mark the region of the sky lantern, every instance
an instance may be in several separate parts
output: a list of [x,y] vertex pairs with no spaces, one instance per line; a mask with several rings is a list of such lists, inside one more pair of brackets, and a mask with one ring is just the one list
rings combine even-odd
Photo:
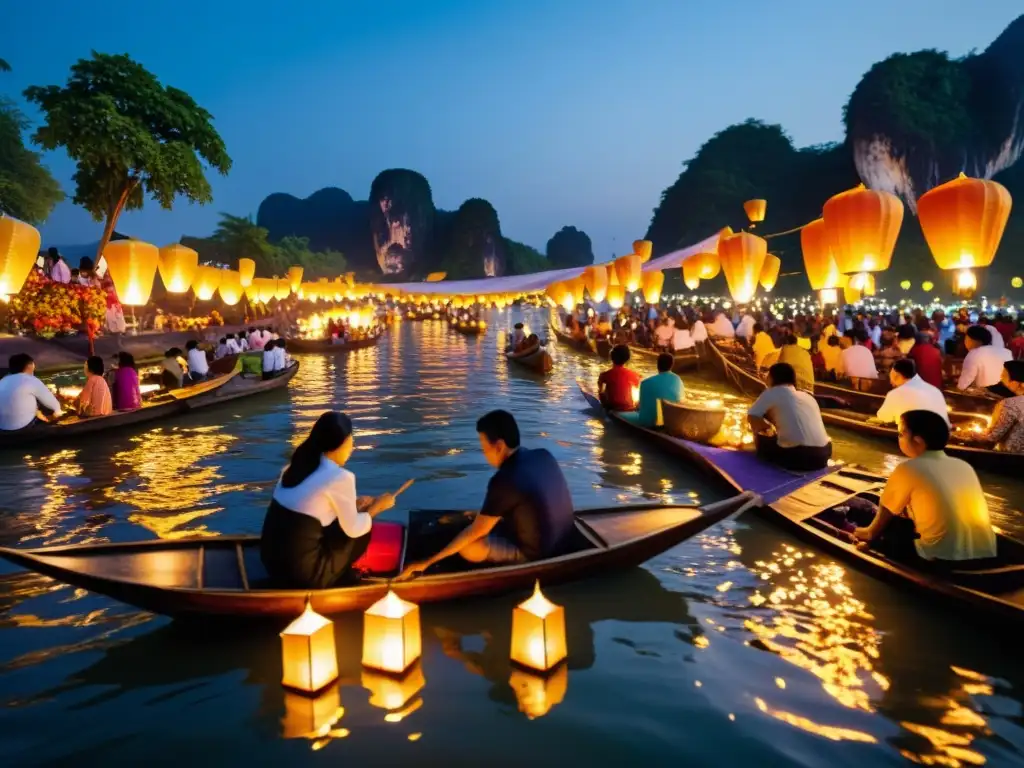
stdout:
[[136,240],[119,240],[110,242],[103,250],[103,256],[107,264],[108,271],[115,287],[119,302],[127,306],[144,306],[149,300],[156,274],[159,258],[159,251],[156,246]]
[[258,301],[265,304],[270,302],[274,297],[276,290],[276,281],[271,278],[254,278],[251,285],[251,295]]
[[611,308],[615,310],[621,309],[624,304],[625,296],[625,291],[621,285],[613,285],[608,287],[606,296],[606,300]]
[[290,280],[286,278],[287,279],[278,279],[274,281],[275,285],[274,296],[277,300],[282,301],[288,298],[292,290]]
[[523,666],[541,672],[546,672],[562,662],[567,657],[567,651],[564,608],[553,603],[544,596],[537,582],[532,596],[513,609],[511,648],[511,660]]
[[894,195],[883,191],[869,190],[862,184],[855,188],[835,195],[826,202],[823,208],[823,216],[827,237],[840,272],[846,273],[875,272],[886,270],[889,266],[904,215],[904,204]]
[[632,245],[634,254],[639,255],[641,263],[645,263],[651,259],[653,247],[653,243],[648,240],[635,240]]
[[1024,286],[1024,279],[1018,276],[1012,278],[1011,283],[1012,287],[1018,289]]
[[624,288],[626,292],[631,292],[636,290],[640,287],[641,271],[641,262],[638,254],[630,254],[617,258],[614,263],[619,284]]
[[763,222],[766,214],[767,201],[764,199],[752,199],[744,202],[743,207],[746,214],[753,227],[755,223]]
[[199,255],[195,250],[180,244],[176,243],[160,248],[158,265],[160,277],[168,293],[179,294],[187,292],[191,286],[198,265]]
[[304,271],[302,266],[293,265],[288,268],[287,273],[287,279],[290,287],[290,291],[297,293],[300,287]]
[[243,289],[241,285],[241,276],[238,270],[220,270],[218,285],[218,290],[221,299],[226,306],[233,306],[239,302],[243,293]]
[[282,645],[283,686],[307,693],[316,693],[338,678],[337,655],[332,621],[315,612],[307,601],[304,611],[280,633]]
[[867,272],[849,276],[848,286],[864,296],[873,296],[876,292],[876,284],[874,275]]
[[41,236],[38,230],[29,224],[13,217],[0,213],[0,296],[12,296],[18,294],[36,262],[41,242]]
[[771,254],[767,254],[760,274],[759,281],[764,290],[770,292],[776,284],[779,276],[781,265],[781,260],[776,256]]
[[660,299],[665,277],[661,270],[653,270],[642,273],[642,290],[645,301],[649,304],[657,304]]
[[925,292],[929,292],[933,290],[935,284],[931,281],[924,281],[922,284],[922,288]]
[[976,275],[971,269],[962,269],[956,274],[955,290],[956,294],[962,298],[969,299],[973,297],[977,289],[978,284]]
[[709,280],[717,277],[721,270],[721,261],[717,252],[701,252],[689,258],[697,259],[698,275],[701,280]]
[[255,269],[256,265],[254,259],[244,258],[238,259],[238,268],[241,278],[241,283],[243,288],[247,288],[251,285],[255,275]]
[[574,306],[584,303],[584,295],[586,284],[585,280],[581,275],[567,282],[573,296]]
[[813,290],[842,287],[839,285],[841,274],[833,254],[823,218],[819,218],[804,226],[801,231],[801,247],[805,269],[810,285]]
[[393,674],[402,674],[421,656],[421,636],[419,607],[413,603],[401,599],[390,589],[387,594],[367,609],[364,615],[363,666]]
[[903,280],[900,284],[901,288],[906,291],[912,287],[912,284],[910,280]]
[[746,231],[720,238],[718,253],[731,295],[734,301],[743,304],[753,299],[764,264],[767,253],[767,241]]
[[1012,207],[1012,198],[1007,189],[998,182],[967,177],[961,172],[957,178],[933,188],[919,197],[917,205],[920,224],[935,261],[941,269],[960,269],[988,267],[994,259]]
[[212,266],[202,265],[197,267],[192,283],[192,287],[197,299],[204,301],[212,299],[218,288],[222,273],[222,270]]
[[608,282],[608,270],[602,265],[594,265],[586,268],[583,274],[583,278],[588,292],[595,303],[603,302],[607,294]]
[[700,276],[700,262],[698,258],[699,254],[689,257],[682,262],[682,268],[683,280],[686,287],[691,290],[695,290],[699,287],[701,279]]

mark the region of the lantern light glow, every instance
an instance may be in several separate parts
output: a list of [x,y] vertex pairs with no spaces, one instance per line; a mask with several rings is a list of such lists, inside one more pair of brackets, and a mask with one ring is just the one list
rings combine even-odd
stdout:
[[144,306],[149,300],[156,274],[159,258],[159,249],[154,245],[135,240],[119,240],[108,243],[103,252],[110,276],[114,284],[119,302],[127,306]]
[[283,673],[282,684],[287,687],[307,693],[316,693],[338,678],[338,670],[333,625],[331,621],[315,612],[307,601],[304,612],[281,632]]
[[393,674],[401,674],[422,655],[419,607],[398,597],[391,589],[386,595],[367,609],[364,615],[363,666]]
[[36,228],[27,223],[13,217],[0,213],[0,297],[17,295],[30,273],[38,255],[41,242],[41,234]]
[[511,659],[522,666],[542,672],[548,671],[564,660],[567,655],[564,609],[548,600],[542,593],[538,582],[531,597],[516,607],[513,612],[511,651]]

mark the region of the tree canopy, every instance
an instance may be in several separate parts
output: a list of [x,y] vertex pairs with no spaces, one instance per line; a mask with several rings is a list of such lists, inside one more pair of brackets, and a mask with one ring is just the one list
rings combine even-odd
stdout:
[[64,196],[59,185],[42,161],[40,154],[26,148],[23,139],[24,132],[28,127],[27,120],[12,102],[0,97],[0,211],[33,224],[39,224],[46,220],[54,207]]
[[40,108],[45,120],[32,138],[47,151],[63,147],[76,163],[74,202],[85,208],[97,221],[106,221],[97,254],[101,254],[122,211],[142,208],[147,195],[164,208],[171,209],[178,194],[200,205],[212,201],[212,192],[205,174],[207,166],[225,175],[232,165],[223,141],[212,125],[212,115],[180,89],[164,85],[151,73],[128,56],[95,53],[73,65],[66,85],[34,86],[25,90],[25,97]]
[[546,257],[552,268],[563,268],[592,265],[594,261],[594,257],[591,240],[586,233],[571,226],[565,226],[560,230],[547,242],[546,251]]
[[250,258],[255,262],[257,276],[285,275],[290,266],[303,266],[305,278],[316,279],[322,277],[334,278],[346,271],[347,263],[345,256],[337,250],[312,251],[308,237],[286,236],[275,244],[269,242],[267,230],[257,225],[251,217],[222,213],[220,221],[212,237],[207,240],[192,239],[186,244],[198,250],[204,259],[233,264],[240,258]]

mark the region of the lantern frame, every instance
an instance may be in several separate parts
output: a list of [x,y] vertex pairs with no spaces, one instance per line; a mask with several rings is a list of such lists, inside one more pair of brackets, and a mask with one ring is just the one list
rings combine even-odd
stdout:
[[307,694],[316,694],[338,679],[337,654],[333,622],[315,612],[308,600],[304,611],[280,633],[282,644],[282,686]]
[[422,643],[419,608],[416,604],[403,600],[390,589],[387,594],[364,611],[364,624],[362,665],[389,674],[400,675],[406,672],[422,655]]
[[538,581],[532,596],[518,605],[513,610],[512,632],[510,656],[512,662],[533,671],[547,673],[567,659],[567,646],[564,608],[550,601],[542,594]]

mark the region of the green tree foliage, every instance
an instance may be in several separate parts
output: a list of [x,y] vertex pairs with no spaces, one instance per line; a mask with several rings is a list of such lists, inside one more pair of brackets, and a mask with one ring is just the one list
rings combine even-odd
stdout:
[[282,274],[288,265],[282,262],[276,249],[268,240],[268,231],[254,222],[251,216],[238,216],[222,212],[216,229],[211,239],[222,247],[223,253],[230,255],[230,259],[249,258],[256,263],[256,274],[264,276]]
[[571,226],[561,228],[547,243],[546,250],[546,257],[552,268],[582,267],[593,264],[594,258],[591,240],[586,233]]
[[304,278],[336,277],[346,271],[347,262],[343,253],[333,250],[311,251],[309,238],[292,236],[284,237],[276,245],[269,242],[266,229],[255,224],[252,217],[238,216],[222,212],[220,222],[212,237],[206,240],[194,238],[182,238],[182,243],[199,251],[204,260],[234,265],[241,257],[255,260],[257,276],[284,276],[290,266],[296,265],[304,267]]
[[0,98],[0,211],[33,224],[38,224],[46,220],[56,203],[63,199],[63,194],[58,183],[41,161],[41,156],[24,146],[23,135],[28,125],[23,115],[11,101]]
[[0,59],[0,72],[10,72],[11,68],[10,64],[4,59]]
[[212,201],[212,192],[205,174],[206,166],[226,175],[232,164],[222,140],[212,125],[212,116],[183,91],[160,83],[155,76],[128,56],[93,53],[91,58],[76,62],[65,85],[35,86],[25,90],[25,97],[41,109],[46,122],[34,133],[34,140],[47,151],[63,147],[76,163],[74,202],[84,207],[98,221],[106,221],[97,256],[107,244],[122,211],[141,208],[147,195],[169,210],[178,194],[198,204]]
[[449,279],[481,278],[485,276],[485,260],[496,260],[501,263],[498,274],[502,274],[505,262],[498,214],[488,200],[473,198],[464,202],[455,213],[448,234],[448,242],[440,267],[447,272]]
[[321,277],[334,278],[346,271],[347,263],[345,256],[340,251],[330,250],[315,252],[310,250],[310,242],[308,238],[288,236],[284,238],[274,246],[278,254],[278,262],[284,262],[286,271],[288,266],[296,265],[304,268],[304,279],[317,279]]
[[536,249],[524,244],[507,238],[503,238],[507,262],[506,271],[507,275],[517,275],[530,274],[548,270],[553,268],[544,256]]

